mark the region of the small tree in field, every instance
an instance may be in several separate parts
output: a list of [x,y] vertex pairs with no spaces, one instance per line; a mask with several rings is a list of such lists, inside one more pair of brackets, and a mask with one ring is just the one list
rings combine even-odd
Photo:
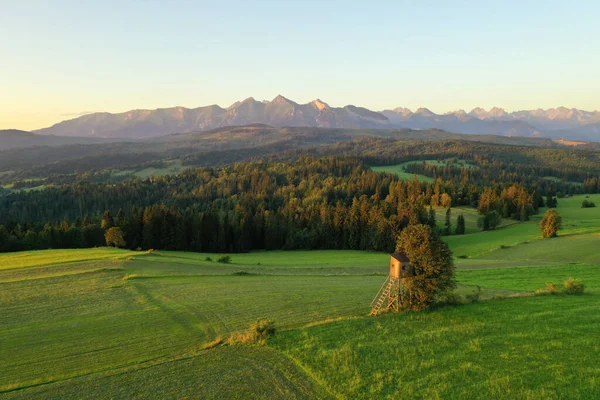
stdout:
[[106,231],[105,235],[106,245],[116,247],[123,247],[127,244],[124,239],[122,230],[118,227],[112,227]]
[[451,208],[448,208],[446,212],[445,219],[445,230],[444,234],[447,235],[451,235]]
[[557,233],[560,228],[562,221],[562,219],[558,213],[553,209],[549,209],[545,213],[539,226],[540,226],[541,231],[544,238],[549,238],[556,237]]
[[456,234],[459,235],[465,234],[465,220],[463,214],[459,214],[459,215],[457,218],[457,223],[455,231]]
[[501,217],[499,213],[494,210],[489,212],[483,216],[478,219],[478,227],[484,231],[491,230],[495,230],[497,226],[501,223]]
[[410,225],[401,232],[395,251],[406,254],[409,259],[414,270],[413,276],[409,276],[402,279],[402,283],[408,292],[409,306],[412,310],[419,311],[429,308],[434,302],[436,297],[455,287],[454,274],[455,268],[453,264],[452,254],[446,243],[442,241],[436,231],[427,225]]

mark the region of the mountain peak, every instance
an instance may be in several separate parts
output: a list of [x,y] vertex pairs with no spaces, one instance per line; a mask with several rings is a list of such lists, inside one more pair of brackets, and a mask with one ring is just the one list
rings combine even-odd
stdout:
[[418,109],[417,110],[415,113],[423,116],[434,116],[435,114],[430,110],[426,108],[422,107]]
[[458,117],[464,117],[468,115],[464,109],[460,109],[455,111],[450,111],[444,114],[445,115],[454,115]]
[[318,110],[321,111],[325,110],[330,108],[328,104],[319,99],[315,99],[317,100],[313,100],[310,104]]
[[410,109],[403,107],[396,107],[398,108],[394,108],[392,111],[399,114],[403,116],[409,116],[413,114],[413,113]]
[[479,115],[486,114],[487,112],[486,110],[480,107],[476,107],[471,110],[469,114]]
[[494,107],[489,111],[488,115],[495,117],[503,117],[507,115],[506,111],[504,109],[496,107]]
[[287,103],[294,104],[294,102],[279,94],[270,102],[273,103]]

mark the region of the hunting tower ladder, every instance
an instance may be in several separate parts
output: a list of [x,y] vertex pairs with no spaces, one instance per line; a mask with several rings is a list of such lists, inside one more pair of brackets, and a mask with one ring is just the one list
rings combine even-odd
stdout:
[[402,283],[402,278],[412,276],[413,270],[411,265],[406,255],[399,253],[395,253],[391,255],[390,266],[390,272],[377,294],[371,303],[371,311],[370,315],[374,316],[378,315],[384,305],[390,310],[398,312],[402,301],[405,296],[405,289]]

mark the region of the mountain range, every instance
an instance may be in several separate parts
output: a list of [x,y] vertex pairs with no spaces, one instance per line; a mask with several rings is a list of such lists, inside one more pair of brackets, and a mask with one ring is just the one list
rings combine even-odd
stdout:
[[466,134],[488,134],[508,136],[563,138],[569,140],[600,141],[600,112],[579,110],[562,107],[545,110],[528,110],[509,113],[499,107],[487,111],[481,108],[476,108],[469,112],[462,110],[438,115],[426,108],[420,108],[414,112],[405,108],[399,108],[377,112],[352,105],[333,107],[318,99],[306,104],[299,104],[280,95],[270,101],[258,101],[251,97],[225,108],[216,105],[194,108],[177,107],[151,110],[133,110],[122,113],[94,113],[58,123],[50,127],[35,131],[35,133],[45,135],[98,138],[122,138],[135,139],[161,136],[173,133],[183,133],[209,130],[223,127],[253,124],[264,124],[276,127],[314,127],[352,129],[387,129],[392,128],[437,129]]

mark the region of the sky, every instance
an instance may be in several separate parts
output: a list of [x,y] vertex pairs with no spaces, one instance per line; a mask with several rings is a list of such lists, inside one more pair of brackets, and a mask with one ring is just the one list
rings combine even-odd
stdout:
[[226,107],[247,97],[269,100],[280,94],[302,104],[318,98],[333,106],[358,105],[377,111],[398,107],[427,107],[437,113],[460,109],[503,107],[508,111],[562,106],[593,110],[600,110],[600,1],[594,0],[569,1],[433,1],[260,1],[176,1],[138,0],[68,1],[0,0],[0,129],[38,129],[81,114],[100,111],[116,112],[177,106],[194,107],[216,104]]

